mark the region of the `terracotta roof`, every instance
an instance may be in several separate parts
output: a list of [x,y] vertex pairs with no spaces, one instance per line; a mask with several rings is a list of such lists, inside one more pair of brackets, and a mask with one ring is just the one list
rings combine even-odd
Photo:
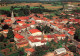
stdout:
[[15,34],[15,36],[14,37],[18,39],[25,38],[23,36],[19,34]]
[[22,30],[20,28],[15,28],[14,31]]
[[21,45],[29,43],[27,42],[29,41],[24,41],[26,42],[17,43],[17,45]]
[[41,40],[41,43],[47,42],[47,40]]
[[60,36],[65,37],[65,34],[61,34]]
[[71,29],[75,27],[70,27]]
[[3,21],[5,22],[11,22],[11,20],[10,19],[6,19],[6,20]]
[[32,30],[29,30],[31,33],[42,32],[37,29],[30,29]]
[[33,38],[35,37],[31,36],[27,38],[30,40],[35,39]]
[[29,17],[27,16],[23,16],[21,17],[15,17],[16,19],[23,20],[29,19]]
[[34,52],[35,50],[32,48],[25,48],[25,52],[26,51]]
[[34,42],[40,42],[40,40],[38,39],[32,39],[29,41]]
[[67,32],[71,35],[74,35],[74,32],[73,31],[69,31]]
[[62,21],[68,21],[68,19],[62,19]]
[[51,35],[47,35],[48,38],[52,38],[52,36]]
[[53,34],[56,36],[61,36],[58,34]]
[[17,40],[19,43],[25,41],[23,42],[28,41],[24,38],[19,39]]
[[29,25],[31,24],[27,24],[27,27],[31,26]]
[[42,18],[45,20],[48,18],[44,17]]
[[30,24],[35,24],[35,21],[32,20]]
[[26,23],[22,21],[21,21],[17,21],[17,23]]
[[8,30],[4,30],[2,31],[8,32]]
[[47,38],[47,35],[44,35],[44,38]]

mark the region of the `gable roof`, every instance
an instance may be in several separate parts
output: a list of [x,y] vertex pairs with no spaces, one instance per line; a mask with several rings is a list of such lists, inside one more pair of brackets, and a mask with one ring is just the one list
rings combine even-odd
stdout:
[[29,41],[34,42],[40,42],[40,40],[38,39],[32,39]]
[[14,37],[18,39],[25,38],[23,36],[19,34],[15,34],[15,36]]
[[26,51],[34,52],[35,50],[32,48],[25,48],[25,52]]
[[29,30],[31,33],[42,32],[37,29],[30,29],[32,30]]
[[64,37],[65,37],[65,34],[62,34],[59,36]]
[[6,19],[6,20],[3,21],[5,22],[10,22],[11,20],[10,19]]
[[74,35],[74,32],[73,31],[69,31],[67,32],[71,35]]

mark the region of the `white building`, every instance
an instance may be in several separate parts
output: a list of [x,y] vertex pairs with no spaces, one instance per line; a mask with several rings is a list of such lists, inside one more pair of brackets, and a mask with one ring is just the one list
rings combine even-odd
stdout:
[[57,53],[57,55],[64,53],[66,54],[66,52],[67,52],[65,48],[58,48],[60,49],[55,49],[57,50],[53,51]]
[[28,37],[29,41],[28,41],[31,47],[39,46],[44,45],[47,43],[47,40],[41,40],[40,38],[40,40],[32,36]]
[[42,32],[37,29],[32,29],[28,31],[30,32],[29,33],[33,36],[42,35]]

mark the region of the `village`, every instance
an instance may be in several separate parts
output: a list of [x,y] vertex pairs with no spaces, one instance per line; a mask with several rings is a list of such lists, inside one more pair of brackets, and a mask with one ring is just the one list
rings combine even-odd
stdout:
[[[79,24],[80,26],[80,19],[75,19],[75,15],[76,17],[79,16],[80,16],[80,13],[70,14],[66,14],[70,16],[70,18],[68,19],[63,17],[63,19],[61,19],[57,16],[53,16],[52,19],[48,19],[48,18],[44,16],[48,15],[50,14],[38,14],[32,13],[29,15],[28,16],[14,17],[14,11],[11,12],[11,17],[7,17],[6,15],[0,15],[0,18],[5,20],[4,21],[4,22],[1,23],[0,21],[0,26],[3,26],[5,25],[5,24],[9,26],[9,28],[7,29],[2,30],[2,28],[0,27],[0,33],[6,38],[11,39],[6,41],[8,41],[8,43],[6,44],[1,42],[0,45],[5,46],[11,44],[12,44],[10,48],[5,48],[4,50],[4,47],[1,51],[1,53],[5,54],[5,56],[9,56],[9,55],[13,54],[15,56],[13,53],[16,53],[17,51],[17,49],[23,48],[25,53],[27,53],[27,55],[25,56],[31,56],[29,55],[35,56],[37,55],[31,55],[34,54],[36,52],[36,48],[39,47],[46,46],[51,47],[49,46],[53,47],[54,48],[46,52],[47,53],[41,56],[74,56],[74,52],[72,50],[71,52],[69,48],[67,48],[71,45],[74,45],[76,47],[76,51],[80,56],[80,42],[76,41],[74,38],[74,36],[76,29],[72,24]],[[74,8],[70,8],[75,6],[69,5],[68,4],[69,8],[64,10],[65,11],[69,11]],[[66,15],[63,11],[60,15]],[[56,43],[56,44],[52,44],[50,45],[50,43]],[[15,41],[10,41],[10,40],[14,40]],[[59,45],[56,45],[57,43]],[[10,35],[7,34],[9,33]]]

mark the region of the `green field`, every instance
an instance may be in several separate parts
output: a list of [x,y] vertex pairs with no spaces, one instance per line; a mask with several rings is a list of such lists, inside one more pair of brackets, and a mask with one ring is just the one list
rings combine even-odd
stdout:
[[0,10],[3,10],[10,11],[10,7],[12,6],[3,6],[5,7],[1,7]]
[[[50,6],[46,5],[48,6],[44,6],[44,8],[54,10],[61,8],[63,7],[61,6]],[[0,10],[3,10],[10,11],[11,5],[6,6],[0,7]],[[31,6],[30,9],[37,8],[39,7],[37,7]],[[14,8],[17,9],[21,9],[19,8]],[[18,6],[21,7],[23,6]],[[14,6],[14,5],[13,4],[13,6]],[[15,6],[16,6],[16,5],[15,4]]]
[[[0,10],[10,11],[11,6],[4,6],[6,7],[1,7]],[[30,7],[30,9],[36,8],[40,8],[38,7]],[[17,10],[21,8],[16,8],[13,10]]]

